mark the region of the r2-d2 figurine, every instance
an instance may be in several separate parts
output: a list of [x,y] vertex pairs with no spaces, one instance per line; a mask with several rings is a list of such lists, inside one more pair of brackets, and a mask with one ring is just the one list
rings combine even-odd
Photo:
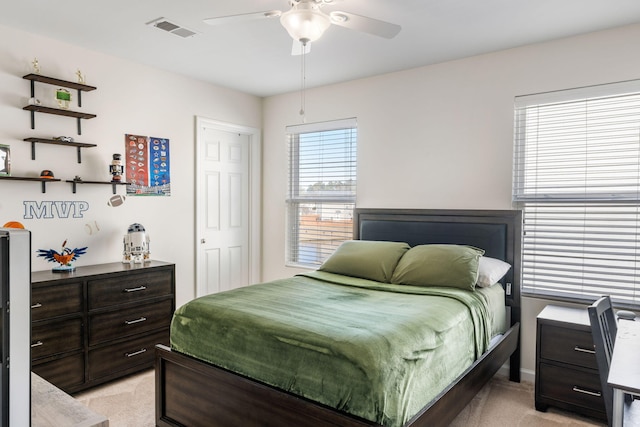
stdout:
[[123,240],[124,247],[123,256],[123,263],[130,263],[132,262],[138,264],[150,261],[149,236],[146,234],[145,229],[141,224],[136,223],[129,225],[127,232]]

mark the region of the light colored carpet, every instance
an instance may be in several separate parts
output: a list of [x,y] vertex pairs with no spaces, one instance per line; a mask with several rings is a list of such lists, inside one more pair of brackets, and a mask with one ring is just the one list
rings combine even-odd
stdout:
[[109,420],[109,427],[155,427],[155,378],[153,369],[93,388],[73,396],[95,412],[106,416]]
[[[519,383],[511,383],[504,377],[496,375],[478,394],[457,417],[450,427],[558,427],[562,426],[575,427],[593,426],[604,427],[603,423],[551,408],[545,414],[534,409],[534,384],[525,382]],[[151,370],[74,395],[75,397],[94,411],[108,417],[111,427],[151,427],[155,425],[154,404],[154,372]]]
[[449,427],[558,427],[563,426],[576,427],[591,426],[606,427],[605,423],[550,407],[547,412],[536,411],[534,405],[534,384],[529,382],[514,383],[509,381],[507,377],[495,376],[474,398],[452,423]]

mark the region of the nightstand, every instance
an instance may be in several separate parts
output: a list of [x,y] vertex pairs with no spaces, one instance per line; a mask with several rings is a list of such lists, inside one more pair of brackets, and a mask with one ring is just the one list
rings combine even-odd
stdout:
[[606,421],[604,401],[601,395],[601,386],[593,344],[587,308],[581,309],[549,305],[537,316],[535,395],[535,406],[537,410],[545,412],[549,405]]

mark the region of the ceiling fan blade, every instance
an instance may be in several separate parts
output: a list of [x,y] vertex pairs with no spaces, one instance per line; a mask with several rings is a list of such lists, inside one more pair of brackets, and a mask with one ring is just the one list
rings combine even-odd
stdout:
[[293,40],[291,55],[297,56],[298,55],[306,54],[310,53],[311,49],[311,42],[307,42],[304,46],[300,41],[296,40]]
[[332,23],[343,27],[367,33],[389,39],[394,37],[401,31],[401,26],[399,25],[375,19],[346,12],[338,11],[334,11],[329,13]]
[[224,16],[220,17],[209,18],[204,20],[205,23],[211,25],[223,25],[232,23],[241,22],[266,18],[275,18],[279,17],[283,13],[279,10],[272,10],[268,11],[258,12]]

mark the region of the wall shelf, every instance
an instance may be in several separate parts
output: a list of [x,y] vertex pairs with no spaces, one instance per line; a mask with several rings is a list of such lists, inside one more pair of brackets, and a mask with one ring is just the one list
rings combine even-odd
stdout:
[[[31,98],[35,98],[35,83],[37,82],[65,88],[77,90],[77,106],[81,107],[81,96],[82,92],[94,91],[96,87],[80,83],[53,78],[34,73],[23,75],[23,79],[30,80]],[[35,112],[70,117],[77,119],[77,129],[79,136],[81,133],[81,120],[95,118],[97,115],[88,113],[60,108],[54,108],[31,104],[22,108],[31,113],[31,128],[35,130]],[[68,142],[57,139],[42,138],[36,137],[23,138],[23,141],[31,143],[31,156],[34,161],[36,157],[36,144],[45,144],[64,145],[77,148],[77,162],[81,163],[81,148],[95,147],[98,145],[79,142]],[[42,187],[42,193],[46,193],[46,184],[49,182],[60,182],[62,179],[37,177],[6,176],[0,175],[0,180],[29,181],[33,181],[40,182]],[[73,193],[76,193],[76,186],[78,183],[83,184],[97,184],[112,185],[113,193],[116,194],[117,185],[127,185],[130,183],[122,182],[84,181],[75,179],[65,181],[73,184]]]
[[89,119],[97,117],[95,114],[84,113],[71,110],[67,110],[48,107],[37,105],[30,105],[23,107],[23,109],[31,112],[31,129],[35,129],[35,112],[45,113],[50,114],[64,116],[73,117],[77,119],[77,132],[79,136],[81,133],[81,119]]
[[96,87],[84,84],[63,80],[32,73],[23,76],[23,78],[31,81],[31,97],[35,97],[35,87],[34,82],[39,82],[57,86],[60,86],[68,88],[77,90],[78,98],[78,106],[81,107],[81,95],[82,91],[86,92],[96,90]]
[[[29,177],[13,176],[0,176],[0,180],[28,181],[32,181],[41,182],[42,188],[42,193],[46,193],[46,184],[50,182],[60,182],[62,179],[52,178]],[[116,194],[117,186],[128,185],[132,183],[126,182],[98,181],[72,180],[66,180],[66,182],[72,184],[73,191],[74,195],[76,192],[76,184],[112,185],[113,194]]]
[[[78,107],[82,107],[81,100],[81,93],[84,91],[91,91],[96,89],[96,87],[74,82],[62,80],[37,74],[31,73],[22,77],[30,81],[31,89],[31,98],[35,98],[35,82],[38,82],[77,90],[77,97]],[[23,109],[31,112],[31,128],[35,130],[35,112],[72,117],[77,118],[77,134],[81,135],[81,119],[89,119],[97,116],[94,114],[85,113],[69,110],[46,107],[39,105],[29,105],[23,108]]]
[[46,184],[49,182],[57,182],[61,181],[60,179],[50,178],[29,177],[9,176],[0,176],[0,180],[9,180],[32,181],[37,181],[41,182],[42,189],[42,193],[46,193]]
[[25,138],[24,141],[31,142],[31,154],[32,160],[36,160],[35,147],[36,143],[52,144],[59,145],[71,146],[77,148],[77,162],[81,164],[81,148],[96,147],[96,144],[92,144],[76,142],[67,142],[59,140],[52,139],[38,138],[32,138]]
[[75,180],[66,180],[66,182],[71,183],[73,188],[73,193],[76,194],[76,184],[90,184],[107,185],[111,185],[112,187],[113,194],[116,194],[117,186],[120,185],[130,185],[130,182],[123,182],[101,181],[95,181]]

